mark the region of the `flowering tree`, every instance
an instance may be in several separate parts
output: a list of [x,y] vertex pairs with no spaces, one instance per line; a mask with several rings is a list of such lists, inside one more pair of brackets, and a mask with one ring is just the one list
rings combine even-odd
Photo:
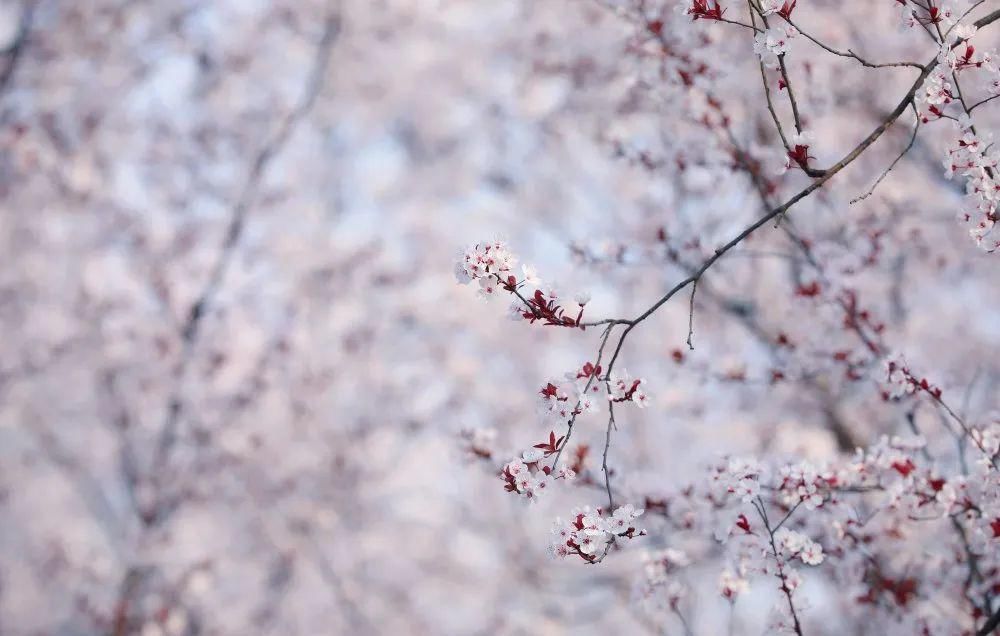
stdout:
[[[997,610],[995,446],[998,402],[995,186],[996,4],[882,0],[716,1],[414,0],[4,0],[0,2],[0,425],[0,634],[280,634],[769,633],[768,624],[805,634],[988,632]],[[476,296],[511,300],[510,322]],[[471,242],[459,261],[460,287],[450,272],[454,248]]]
[[[655,214],[619,241],[573,245],[580,265],[610,277],[615,268],[656,265],[673,273],[666,292],[632,315],[602,317],[588,294],[566,295],[518,260],[505,240],[474,243],[460,254],[455,267],[459,283],[475,285],[483,298],[508,297],[513,321],[600,336],[564,377],[541,382],[536,398],[542,426],[505,465],[483,432],[470,431],[462,440],[469,453],[497,469],[506,492],[533,502],[570,483],[590,493],[591,505],[575,509],[552,528],[551,554],[596,566],[636,543],[654,544],[636,584],[636,597],[654,620],[691,633],[712,620],[692,613],[710,611],[697,582],[714,571],[720,596],[733,606],[758,585],[772,594],[768,633],[827,633],[811,606],[837,607],[842,633],[990,634],[1000,626],[1000,431],[994,362],[955,362],[951,391],[940,388],[946,370],[933,364],[934,349],[907,324],[899,295],[947,269],[946,258],[987,268],[988,256],[930,254],[931,229],[904,218],[940,195],[986,254],[998,251],[999,154],[988,131],[999,119],[986,111],[1000,93],[1000,66],[993,50],[1000,11],[984,2],[902,0],[865,4],[858,23],[840,28],[842,3],[765,0],[664,3],[635,0],[602,4],[631,28],[625,55],[637,70],[621,118],[640,120],[645,129],[610,129],[617,155],[654,174],[677,173],[704,193],[693,209]],[[762,438],[755,458],[725,456],[681,480],[629,480],[628,471],[648,472],[657,460],[624,451],[615,463],[611,454],[634,411],[656,403],[656,379],[633,378],[623,366],[634,357],[627,344],[672,304],[686,310],[686,329],[666,329],[656,337],[677,368],[670,376],[719,374],[716,348],[699,358],[697,345],[706,311],[728,316],[763,348],[764,363],[751,359],[722,372],[722,379],[738,386],[757,384],[756,400],[781,400],[799,417],[820,421],[839,450],[817,461],[770,450]],[[848,75],[879,74],[878,90],[852,95]],[[881,139],[909,112],[912,130],[893,149]],[[925,200],[904,202],[881,193],[895,179],[900,192],[919,188]],[[945,179],[925,164],[926,144],[940,144]],[[985,402],[971,406],[983,363],[989,367]],[[695,396],[671,396],[670,412],[677,412],[686,399],[712,401],[704,384]],[[934,328],[948,343],[963,338],[963,326]],[[599,430],[602,442],[579,441],[581,428]],[[989,346],[996,352],[996,313],[987,322]],[[750,267],[740,256],[776,260],[768,267]],[[983,269],[984,287],[997,299],[993,272]],[[866,135],[852,132],[867,118],[875,120]],[[905,362],[910,353],[927,361],[919,367]],[[795,401],[818,393],[818,404]],[[956,179],[964,196],[949,191]],[[868,52],[876,39],[884,50]]]

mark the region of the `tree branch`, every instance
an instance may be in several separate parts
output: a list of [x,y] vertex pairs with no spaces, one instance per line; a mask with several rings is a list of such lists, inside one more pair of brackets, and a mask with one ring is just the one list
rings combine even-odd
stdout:
[[[648,309],[631,321],[620,336],[608,366],[608,374],[617,360],[626,339],[633,329],[654,313],[680,290],[696,281],[726,253],[767,222],[784,213],[801,200],[809,196],[851,163],[884,134],[887,129],[898,119],[909,105],[926,78],[939,63],[936,56],[922,67],[922,71],[897,105],[884,120],[864,139],[856,147],[809,185],[784,203],[762,216],[713,253],[694,273],[678,283]],[[975,25],[980,28],[1000,19],[1000,9],[976,21]]]

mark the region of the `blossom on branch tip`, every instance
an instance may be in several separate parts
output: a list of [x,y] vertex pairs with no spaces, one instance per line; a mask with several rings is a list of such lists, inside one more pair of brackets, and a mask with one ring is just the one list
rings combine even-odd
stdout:
[[718,0],[690,0],[690,4],[684,9],[684,13],[691,16],[695,20],[701,19],[712,20],[721,20],[725,11],[719,4]]
[[553,556],[561,558],[576,554],[589,564],[599,562],[610,548],[610,544],[617,539],[630,539],[647,534],[644,530],[637,530],[633,523],[644,511],[627,504],[616,509],[610,516],[606,516],[601,508],[591,508],[587,506],[574,510],[572,519],[567,523],[557,517],[551,533],[555,536],[551,549]]
[[762,13],[765,15],[777,14],[788,20],[797,3],[797,0],[761,0],[760,4]]
[[543,282],[541,278],[539,278],[535,267],[526,264],[522,265],[523,281],[530,286],[541,287]]
[[767,68],[776,69],[780,66],[778,57],[784,55],[789,52],[791,42],[799,33],[797,29],[788,23],[770,27],[755,36],[754,45],[754,50]]
[[801,533],[785,528],[780,528],[774,534],[774,542],[782,556],[786,556],[790,558],[798,558],[807,565],[818,565],[824,560],[823,551],[820,545]]
[[[561,306],[557,290],[551,285],[544,288],[533,267],[522,265],[523,278],[519,280],[512,270],[518,259],[501,240],[471,245],[460,254],[454,269],[456,278],[461,285],[477,280],[479,286],[478,295],[487,300],[505,291],[515,297],[508,309],[508,318],[515,320],[525,320],[533,324],[537,321],[546,326],[582,327],[584,306],[589,300],[589,294],[579,294],[577,305]],[[537,287],[534,291],[530,291],[530,287]]]
[[612,371],[607,381],[608,401],[616,403],[629,401],[633,402],[640,408],[645,408],[649,403],[649,397],[645,391],[645,379],[632,379],[627,370],[623,369],[619,372]]
[[721,474],[721,483],[727,492],[739,498],[744,502],[750,502],[760,493],[761,466],[754,459],[734,458],[728,462],[725,472]]
[[927,77],[914,97],[914,103],[923,123],[930,122],[932,116],[936,119],[944,116],[943,108],[952,102],[954,98],[952,91],[953,87],[942,70],[937,69]]
[[536,462],[526,462],[521,459],[515,459],[507,464],[502,471],[501,476],[505,483],[505,490],[522,496],[531,501],[536,501],[543,491],[547,489],[552,478],[549,474],[548,467],[538,469]]
[[474,244],[465,249],[460,256],[455,268],[456,277],[462,284],[470,281],[492,276],[506,280],[506,275],[516,263],[516,256],[508,250],[504,242],[498,240],[487,243]]
[[786,155],[784,167],[786,171],[795,166],[805,169],[808,168],[809,160],[814,158],[809,153],[810,147],[815,138],[814,134],[810,131],[804,130],[800,132],[792,135],[789,140],[789,149]]

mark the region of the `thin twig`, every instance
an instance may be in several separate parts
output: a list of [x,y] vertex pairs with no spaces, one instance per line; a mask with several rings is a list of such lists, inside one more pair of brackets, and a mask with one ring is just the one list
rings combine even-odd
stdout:
[[695,279],[693,283],[690,299],[689,316],[689,329],[687,339],[687,344],[690,350],[694,350],[692,341],[693,331],[693,319],[695,307],[695,296],[697,289],[698,279]]
[[986,457],[995,470],[1000,470],[995,457],[972,432],[964,420],[946,403],[936,394],[929,390],[923,389],[938,405],[942,407],[949,416],[956,421],[966,434]]
[[783,145],[788,153],[791,153],[791,148],[774,107],[766,75],[766,71],[762,61],[759,65],[768,110],[774,122]]
[[794,27],[797,31],[809,40],[824,50],[832,54],[842,57],[853,59],[857,61],[864,66],[870,68],[880,68],[907,67],[919,69],[923,68],[919,63],[909,62],[875,63],[869,61],[863,58],[851,49],[846,52],[840,51],[822,42],[802,29],[799,25],[791,21],[788,16],[780,16],[790,25]]
[[950,34],[955,27],[959,26],[962,22],[971,12],[977,8],[987,0],[978,0],[968,8],[951,26],[944,34],[943,38]]
[[1000,93],[987,98],[981,100],[968,107],[968,111],[966,111],[970,113],[978,107],[990,102],[1000,97]]
[[610,480],[610,473],[607,465],[607,461],[611,440],[612,429],[616,427],[614,413],[614,403],[609,400],[609,418],[606,433],[605,447],[604,448],[602,466],[605,478],[605,484],[607,492],[609,504],[609,513],[614,510],[614,505]]
[[912,134],[908,144],[889,166],[885,169],[872,185],[870,189],[863,194],[851,200],[848,204],[852,205],[869,197],[884,179],[894,168],[901,159],[912,149],[917,137],[921,120],[914,107],[916,119]]
[[793,119],[797,134],[802,134],[802,127],[797,102],[795,98],[790,78],[788,74],[785,59],[785,53],[778,56],[780,71],[785,84],[785,89],[789,98],[793,115]]
[[[563,452],[567,447],[570,440],[581,403],[582,402],[578,401],[567,424],[567,432],[554,458],[550,468],[553,472],[557,466]],[[604,351],[611,332],[615,325],[620,323],[620,321],[612,321],[607,326],[602,335],[594,368],[600,366]],[[588,379],[583,391],[584,395],[588,392],[597,375],[595,372]]]
[[[779,69],[791,107],[794,125],[797,133],[801,134],[803,130],[797,102],[785,61],[785,53],[778,55]],[[806,160],[801,163],[800,168],[809,176],[815,178],[822,177],[825,171],[809,167]],[[752,1],[748,0],[752,11],[756,10],[766,29],[770,27],[766,16]],[[770,96],[766,81],[766,75],[761,65],[761,69],[770,108],[777,124],[777,118],[770,103]],[[786,150],[791,151],[790,145],[785,141]],[[751,11],[751,20],[754,15]]]
[[769,523],[763,500],[758,495],[756,503],[759,503],[759,507],[755,505],[769,535],[769,539],[777,567],[778,571],[778,576],[781,582],[781,589],[786,597],[791,615],[793,619],[795,633],[799,636],[803,636],[801,625],[795,609],[794,603],[791,590],[787,584],[787,575],[785,574],[783,565],[779,556],[774,537],[776,529],[772,530]]
[[15,37],[9,46],[2,50],[0,54],[8,57],[7,62],[0,74],[0,94],[6,91],[13,77],[26,48],[37,3],[37,0],[30,0],[23,8]]
[[671,610],[681,623],[685,636],[694,636],[694,633],[690,626],[689,622],[687,620],[676,604],[671,604]]
[[773,532],[777,532],[784,524],[790,518],[800,505],[804,502],[804,498],[800,498],[798,502],[795,504],[775,527]]

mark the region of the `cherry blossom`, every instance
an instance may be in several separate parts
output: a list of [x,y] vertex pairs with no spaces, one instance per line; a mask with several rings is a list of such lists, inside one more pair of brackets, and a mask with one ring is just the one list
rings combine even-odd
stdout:
[[670,634],[990,634],[1000,626],[1000,368],[996,353],[1000,92],[997,3],[972,0],[602,0],[534,2],[311,0],[164,2],[13,0],[0,4],[0,194],[9,213],[2,216],[0,403],[0,632],[189,636],[259,633],[453,634],[581,631]]
[[720,576],[718,585],[720,594],[728,600],[733,601],[741,595],[749,591],[749,584],[745,579],[741,578],[731,571],[727,569],[722,572]]
[[790,24],[785,24],[768,28],[755,36],[754,49],[765,66],[772,69],[777,69],[779,65],[779,56],[783,56],[790,51],[791,42],[798,34],[798,30]]
[[782,17],[787,19],[791,17],[791,14],[797,4],[797,0],[761,0],[760,5],[761,11],[763,15],[769,15],[777,13]]
[[568,523],[559,519],[555,521],[552,531],[554,537],[551,549],[552,555],[559,558],[575,555],[591,564],[598,563],[604,559],[615,542],[620,539],[630,539],[647,534],[644,530],[637,530],[632,523],[644,512],[628,504],[616,509],[611,516],[604,515],[601,508],[592,508],[588,506],[574,510],[571,519]]
[[607,398],[609,402],[633,402],[640,408],[645,408],[649,403],[649,398],[645,391],[645,380],[641,378],[632,379],[626,369],[619,371],[612,371],[607,380]]

